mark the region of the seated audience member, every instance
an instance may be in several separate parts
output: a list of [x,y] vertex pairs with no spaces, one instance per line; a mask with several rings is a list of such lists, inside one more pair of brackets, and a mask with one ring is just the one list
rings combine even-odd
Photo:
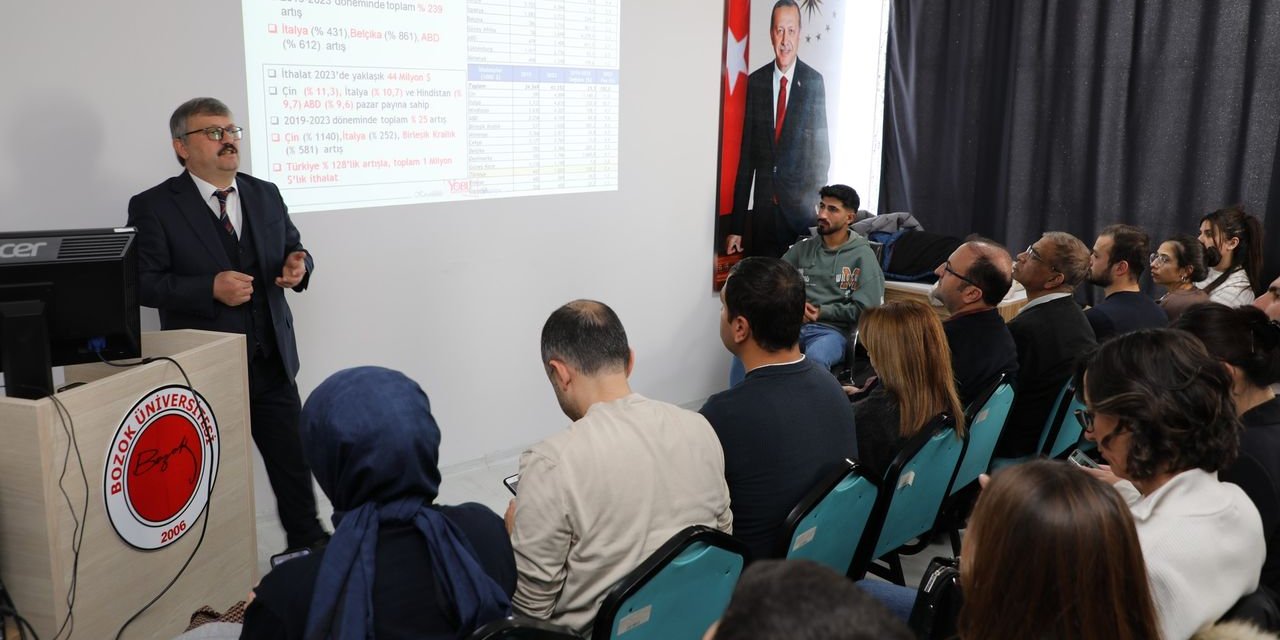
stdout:
[[1002,246],[985,239],[974,239],[961,244],[935,271],[938,279],[930,293],[931,297],[942,303],[950,315],[942,324],[951,350],[951,360],[961,402],[966,406],[985,390],[1001,372],[1016,375],[1018,368],[1017,350],[1012,336],[997,307],[1012,286],[1012,258]]
[[1240,207],[1229,207],[1204,215],[1201,221],[1198,240],[1204,247],[1205,263],[1208,268],[1206,277],[1195,285],[1210,295],[1212,301],[1232,306],[1250,305],[1255,299],[1254,283],[1260,281],[1263,258],[1263,245],[1264,231],[1258,218],[1245,212]]
[[858,456],[853,410],[835,377],[800,353],[798,340],[804,304],[804,283],[796,269],[776,258],[755,257],[745,259],[734,266],[721,292],[720,336],[727,349],[743,362],[748,373],[742,383],[710,397],[700,411],[715,430],[723,447],[725,471],[734,518],[734,534],[748,545],[753,559],[780,556],[779,538],[784,520],[797,503],[833,466]]
[[701,524],[732,533],[732,522],[722,449],[714,431],[700,414],[632,393],[628,381],[634,360],[623,326],[611,308],[597,301],[577,300],[559,308],[546,320],[541,337],[542,360],[560,407],[573,422],[568,428],[531,447],[521,455],[519,493],[508,508],[507,519],[519,577],[512,603],[519,612],[589,633],[596,613],[609,588],[683,528]]
[[[848,228],[856,218],[860,199],[855,190],[845,185],[830,185],[821,188],[817,214],[817,235],[802,240],[787,250],[782,259],[798,269],[806,285],[806,302],[800,336],[801,348],[807,358],[826,370],[843,361],[848,336],[863,309],[880,305],[884,291],[884,277],[875,254],[868,241]],[[731,375],[731,386],[742,379],[741,368],[737,365]]]
[[1130,510],[1116,491],[1059,461],[1037,460],[997,471],[980,494],[968,526],[961,551],[960,578],[963,601],[958,627],[962,640],[1082,639],[1099,640],[1156,640],[1160,633],[1139,539]]
[[1156,301],[1172,322],[1176,321],[1183,311],[1193,305],[1210,302],[1209,295],[1195,285],[1205,274],[1203,247],[1198,241],[1188,235],[1178,235],[1160,244],[1157,252],[1148,256],[1153,282],[1166,288],[1167,293]]
[[477,627],[507,614],[516,579],[512,551],[500,518],[486,507],[472,503],[455,506],[433,505],[439,488],[438,451],[441,435],[421,387],[401,373],[377,367],[362,367],[336,372],[311,393],[301,413],[301,442],[318,484],[333,503],[335,531],[327,547],[279,565],[264,577],[246,613],[242,638],[345,638],[400,637],[451,639],[470,634]]
[[907,441],[939,413],[946,413],[955,417],[957,434],[963,436],[965,418],[952,375],[950,350],[938,316],[925,304],[912,300],[890,301],[865,312],[859,325],[859,339],[865,346],[879,382],[867,397],[854,405],[857,427],[858,459],[868,477],[879,480]]
[[1147,329],[1117,337],[1103,344],[1080,368],[1076,379],[1088,408],[1079,413],[1088,439],[1094,442],[1110,466],[1082,471],[1114,484],[1133,514],[1164,639],[1188,638],[1201,626],[1217,620],[1237,602],[1257,588],[1266,552],[1262,523],[1258,510],[1239,486],[1218,481],[1217,472],[1233,464],[1239,445],[1241,427],[1231,395],[1231,377],[1196,337],[1176,329]]
[[1014,459],[1034,455],[1043,427],[1059,393],[1069,378],[1077,357],[1096,345],[1095,336],[1083,312],[1072,297],[1074,289],[1086,276],[1089,251],[1080,240],[1065,232],[1048,232],[1018,256],[1013,266],[1013,277],[1026,288],[1028,302],[1008,324],[1019,353],[1018,389],[995,453],[997,458]]
[[1269,286],[1266,292],[1261,296],[1256,299],[1253,306],[1264,312],[1267,317],[1272,320],[1280,321],[1280,277],[1277,277]]
[[1240,442],[1240,453],[1235,463],[1220,470],[1219,479],[1239,485],[1252,500],[1261,515],[1268,553],[1262,572],[1262,583],[1280,594],[1280,401],[1270,386],[1280,380],[1280,324],[1270,321],[1262,311],[1252,307],[1231,308],[1214,302],[1189,308],[1173,326],[1187,331],[1199,338],[1211,355],[1223,363],[1232,380],[1232,397],[1244,427]]
[[735,588],[731,600],[722,618],[707,631],[702,640],[909,640],[913,637],[906,626],[881,605],[843,576],[823,566],[808,560],[767,560],[748,565]]
[[1157,328],[1167,326],[1167,316],[1155,302],[1140,290],[1139,280],[1148,260],[1148,236],[1140,229],[1131,225],[1118,224],[1105,227],[1095,242],[1089,260],[1088,282],[1104,288],[1105,299],[1086,311],[1085,315],[1094,331],[1097,342],[1101,342],[1113,336],[1144,328]]

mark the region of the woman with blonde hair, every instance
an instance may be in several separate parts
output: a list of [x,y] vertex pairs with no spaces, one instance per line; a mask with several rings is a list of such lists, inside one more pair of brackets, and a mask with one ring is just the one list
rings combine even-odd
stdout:
[[932,309],[917,300],[890,301],[881,306],[864,310],[859,323],[859,339],[866,349],[879,382],[866,399],[855,404],[855,419],[860,463],[868,477],[879,479],[908,440],[940,412],[955,416],[957,435],[964,436],[964,415],[954,379],[950,348],[940,321]]

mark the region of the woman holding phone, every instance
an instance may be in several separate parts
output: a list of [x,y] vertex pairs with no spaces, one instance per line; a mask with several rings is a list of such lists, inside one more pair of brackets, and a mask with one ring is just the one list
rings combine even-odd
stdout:
[[1257,509],[1239,486],[1218,481],[1217,473],[1236,460],[1241,430],[1228,373],[1194,336],[1182,330],[1149,329],[1118,336],[1102,344],[1076,373],[1076,389],[1082,389],[1087,409],[1077,412],[1087,438],[1094,442],[1109,465],[1080,471],[1113,484],[1132,512],[1145,560],[1163,638],[1188,638],[1201,626],[1217,620],[1239,600],[1257,589],[1266,551],[1262,522]]

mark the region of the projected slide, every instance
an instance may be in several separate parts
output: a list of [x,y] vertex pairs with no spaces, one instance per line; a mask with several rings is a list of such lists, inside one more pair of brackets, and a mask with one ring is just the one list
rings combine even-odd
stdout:
[[467,199],[613,190],[618,186],[620,0],[438,0],[419,2],[392,0],[243,0],[249,114],[247,128],[252,174],[278,184],[292,212]]

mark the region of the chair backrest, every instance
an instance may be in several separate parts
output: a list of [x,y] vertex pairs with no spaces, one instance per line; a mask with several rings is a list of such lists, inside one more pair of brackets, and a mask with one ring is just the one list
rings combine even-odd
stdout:
[[1014,397],[1013,387],[1007,382],[1008,373],[1001,373],[988,389],[973,403],[967,416],[965,444],[961,462],[955,479],[947,495],[951,495],[975,482],[979,475],[988,471],[997,442],[1000,438]]
[[1042,431],[1037,451],[1041,454],[1054,459],[1078,446],[1084,430],[1074,416],[1074,410],[1085,408],[1083,403],[1076,396],[1073,380],[1069,379],[1064,385],[1053,405]]
[[855,562],[859,564],[869,563],[932,529],[941,506],[957,470],[964,444],[954,430],[954,419],[944,414],[936,417],[910,440],[886,471],[868,529]]
[[785,520],[780,543],[786,547],[781,551],[787,559],[808,559],[828,567],[842,574],[848,571],[873,509],[878,492],[877,484],[861,474],[857,463],[843,464],[825,477],[798,503]]
[[704,526],[691,526],[679,532],[640,565],[610,589],[596,617],[591,638],[595,640],[620,638],[639,640],[700,637],[711,624],[718,619],[728,605],[732,592],[745,563],[747,552],[746,544],[729,535]]
[[470,636],[468,640],[583,640],[580,636],[570,629],[543,621],[515,616],[493,621],[479,628]]

